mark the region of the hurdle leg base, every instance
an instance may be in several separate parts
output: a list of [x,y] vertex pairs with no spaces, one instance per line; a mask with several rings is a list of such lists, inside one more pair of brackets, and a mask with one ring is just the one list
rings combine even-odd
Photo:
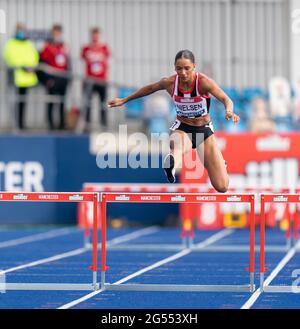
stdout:
[[264,273],[260,273],[260,291],[263,292],[265,287],[264,286]]
[[273,285],[275,286],[264,286],[263,289],[264,292],[283,293],[300,293],[300,287],[296,286],[282,286],[276,285],[278,286]]
[[250,273],[250,292],[254,292],[255,290],[254,277],[254,273]]
[[3,286],[4,290],[39,290],[43,291],[54,290],[73,290],[90,291],[99,290],[99,284],[94,285],[92,284],[78,284],[58,283],[7,283]]
[[161,292],[165,291],[176,292],[251,292],[251,285],[193,285],[161,284],[112,284],[106,283],[104,286],[105,290],[116,291],[154,291]]

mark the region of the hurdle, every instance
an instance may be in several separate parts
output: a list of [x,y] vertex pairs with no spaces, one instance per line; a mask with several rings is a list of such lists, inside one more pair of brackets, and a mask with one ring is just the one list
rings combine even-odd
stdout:
[[[250,188],[245,188],[245,192],[251,193],[251,192],[255,194],[255,198],[256,202],[255,207],[259,216],[259,222],[261,219],[261,195],[265,195],[270,194],[272,195],[277,194],[288,194],[294,191],[292,188],[286,187],[277,188],[257,188],[256,189]],[[287,214],[288,226],[285,234],[285,238],[286,242],[285,245],[281,245],[271,244],[264,247],[266,251],[275,252],[281,253],[286,252],[292,247],[291,230],[291,213],[289,205],[287,203],[286,208],[283,212],[283,216]],[[260,245],[254,247],[256,251],[260,252]],[[265,208],[265,216],[270,215],[271,209],[269,209],[268,215]],[[274,224],[275,227],[275,218],[273,218]],[[275,203],[271,203],[271,207],[272,205]],[[265,222],[266,224],[266,217]]]
[[[267,292],[299,292],[299,288],[295,287],[291,285],[265,285],[264,273],[269,269],[265,267],[265,207],[266,203],[286,203],[288,207],[290,203],[296,204],[300,203],[300,194],[295,194],[283,193],[281,194],[278,193],[274,194],[261,194],[260,199],[261,203],[260,216],[260,290]],[[291,239],[292,230],[291,226],[291,215],[289,210],[288,220],[289,224],[287,234],[287,238]],[[300,244],[300,240],[294,245],[294,246],[290,248],[289,252],[292,256],[296,253],[299,248]],[[294,223],[294,239],[298,239],[298,232],[299,226]]]
[[[230,252],[243,253],[248,251],[249,247],[245,244],[240,244],[216,246],[209,246],[198,248],[194,240],[195,233],[192,225],[185,226],[183,221],[182,226],[180,239],[178,243],[167,243],[149,244],[135,243],[115,245],[108,245],[107,250],[132,251],[149,251],[153,252],[170,251],[179,251],[188,248],[195,252],[225,252]],[[193,184],[181,183],[176,184],[154,183],[98,183],[88,182],[83,184],[83,191],[91,192],[138,193],[142,192],[157,193],[204,193],[211,192],[212,188],[207,184],[191,183]],[[255,215],[258,219],[260,215],[259,211],[260,207],[260,193],[288,193],[290,189],[286,187],[278,188],[273,187],[265,188],[247,188],[241,189],[230,187],[227,193],[249,193],[255,195]],[[287,231],[286,238],[286,244],[282,245],[270,244],[265,247],[266,250],[278,253],[282,253],[289,250],[291,246],[291,242]],[[89,242],[89,229],[83,227],[84,237],[84,247],[88,249],[92,246]],[[82,208],[85,207],[83,211],[86,217],[90,217],[89,205],[87,203],[78,205]],[[259,253],[260,249],[259,243],[255,247],[255,252]],[[92,222],[92,218],[89,220]]]
[[77,202],[93,202],[93,232],[92,265],[90,269],[92,270],[92,279],[91,283],[4,283],[5,290],[89,290],[95,290],[99,289],[99,285],[97,277],[98,246],[98,223],[99,193],[92,193],[60,192],[33,192],[29,193],[23,192],[16,193],[10,192],[0,192],[0,202]]
[[[206,184],[192,184],[180,183],[176,184],[156,183],[90,183],[84,183],[83,187],[83,191],[90,192],[108,192],[125,193],[129,192],[138,193],[142,192],[159,193],[180,193],[189,192],[204,193],[214,189],[212,189]],[[175,244],[171,244],[145,245],[130,244],[130,246],[109,246],[108,249],[114,249],[123,250],[123,248],[130,250],[145,251],[159,251],[163,250],[168,251],[172,251],[181,250],[185,248],[194,248],[194,231],[192,223],[190,221],[189,225],[185,225],[185,218],[182,219],[181,243]],[[78,219],[79,227],[83,228],[83,232],[84,248],[90,248],[91,246],[89,242],[90,231],[86,226],[90,220],[88,219],[90,212],[88,203],[84,204],[79,204]],[[85,224],[80,223],[82,217],[85,217]]]
[[[190,193],[121,193],[105,192],[100,195],[101,207],[102,240],[101,243],[101,280],[100,287],[102,290],[125,291],[166,291],[213,292],[253,292],[255,289],[254,279],[255,243],[255,229],[254,206],[254,200],[255,196],[252,194],[236,194]],[[202,203],[205,202],[237,202],[248,203],[250,206],[250,232],[249,255],[249,261],[250,265],[247,269],[250,274],[250,280],[249,284],[239,285],[199,285],[171,284],[167,285],[163,284],[111,284],[106,282],[106,272],[109,268],[106,263],[106,224],[107,205],[110,203],[185,203],[189,204],[196,203]]]

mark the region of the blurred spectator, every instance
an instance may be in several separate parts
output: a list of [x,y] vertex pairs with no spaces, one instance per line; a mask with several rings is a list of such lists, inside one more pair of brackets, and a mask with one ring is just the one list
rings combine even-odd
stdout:
[[170,104],[168,99],[164,94],[157,93],[145,99],[144,107],[144,111],[143,115],[145,128],[149,133],[160,133],[168,131],[169,125],[171,120],[173,119],[171,113],[171,109]]
[[296,127],[296,129],[299,129],[300,127],[300,81],[298,81],[298,83],[296,87],[295,97],[293,107],[294,105],[293,117],[294,123]]
[[290,115],[291,115],[291,91],[290,86],[288,82],[285,78],[281,77],[275,77],[270,80],[269,85],[270,104],[270,108],[271,114],[275,120],[279,120],[283,118],[283,119]]
[[18,23],[16,27],[15,36],[8,40],[4,48],[4,60],[10,71],[9,75],[13,75],[13,83],[16,88],[17,98],[15,108],[15,115],[16,125],[18,129],[25,129],[24,121],[25,113],[25,98],[29,88],[37,85],[38,81],[36,73],[34,72],[35,68],[38,64],[39,58],[38,52],[32,42],[27,39],[26,34],[26,28],[24,24]]
[[274,132],[276,129],[275,122],[269,117],[267,109],[267,105],[266,101],[262,98],[254,98],[252,102],[252,110],[253,112],[251,116],[250,125],[250,131],[253,132]]
[[111,54],[108,45],[101,40],[101,30],[95,26],[90,33],[90,43],[83,47],[81,53],[81,58],[85,61],[86,67],[85,79],[83,86],[83,113],[86,124],[86,131],[90,129],[89,125],[91,120],[91,99],[94,93],[98,93],[100,100],[100,112],[101,116],[100,121],[105,128],[107,125],[107,109],[106,105],[107,95],[107,84],[108,74],[109,58]]
[[47,106],[47,115],[49,128],[52,130],[56,128],[54,121],[53,112],[54,104],[58,103],[60,117],[58,129],[65,129],[65,98],[67,87],[69,80],[68,76],[70,71],[70,59],[67,46],[64,43],[62,39],[62,32],[63,30],[61,25],[53,25],[50,38],[42,50],[40,55],[42,66],[45,72],[41,80],[45,85],[48,95],[53,96],[58,95],[58,102],[54,102],[50,100]]

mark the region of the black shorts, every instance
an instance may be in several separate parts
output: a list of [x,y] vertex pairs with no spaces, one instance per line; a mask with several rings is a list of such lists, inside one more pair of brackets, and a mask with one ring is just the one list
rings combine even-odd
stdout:
[[192,148],[194,149],[196,148],[211,135],[214,134],[214,130],[213,125],[211,121],[207,124],[202,126],[195,126],[189,125],[178,120],[176,120],[172,125],[170,128],[172,131],[179,130],[184,131],[189,137],[192,143]]

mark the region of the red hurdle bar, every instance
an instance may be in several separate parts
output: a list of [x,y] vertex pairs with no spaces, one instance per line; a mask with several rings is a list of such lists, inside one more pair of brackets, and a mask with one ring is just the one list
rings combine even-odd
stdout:
[[[103,192],[101,196],[102,233],[102,240],[101,277],[101,289],[116,290],[139,290],[172,291],[248,291],[253,292],[255,289],[254,280],[255,242],[255,224],[254,201],[254,194],[240,194],[196,193],[118,193],[110,192],[112,193]],[[134,202],[151,203],[189,203],[212,202],[242,202],[250,204],[250,265],[248,269],[250,273],[250,285],[177,285],[147,285],[141,284],[137,285],[127,284],[116,285],[105,283],[105,273],[108,268],[106,262],[106,203],[111,203],[130,203]]]
[[[208,193],[216,191],[206,185],[208,184],[192,184],[180,183],[176,184],[154,183],[85,183],[83,186],[83,191],[90,192],[96,192],[131,193],[141,193],[139,192],[148,193],[182,193],[186,192],[199,193]],[[182,222],[182,230],[181,237],[186,245],[191,245],[194,237],[194,233],[193,222],[190,222],[191,225],[184,225],[186,217],[182,214],[187,211],[182,208],[181,213],[183,221]],[[89,243],[90,229],[87,227],[83,227],[84,231],[84,246],[89,248]],[[80,204],[80,211],[86,212],[85,208]],[[79,219],[83,216],[88,216],[85,214],[79,213]],[[189,230],[185,230],[188,226]],[[232,191],[233,194],[237,191]],[[80,226],[83,224],[81,222]],[[101,222],[101,215],[100,220]]]
[[99,192],[78,192],[80,193],[72,192],[0,192],[0,201],[17,202],[93,202],[93,240],[92,263],[91,270],[92,268],[92,284],[47,283],[6,283],[6,289],[11,290],[95,290],[99,289],[99,284],[97,281],[97,269],[98,247],[98,218],[99,196]]
[[71,192],[0,192],[0,201],[16,201],[23,202],[27,201],[48,202],[75,202],[90,201],[94,201],[94,195],[97,193],[79,192],[81,193]]

